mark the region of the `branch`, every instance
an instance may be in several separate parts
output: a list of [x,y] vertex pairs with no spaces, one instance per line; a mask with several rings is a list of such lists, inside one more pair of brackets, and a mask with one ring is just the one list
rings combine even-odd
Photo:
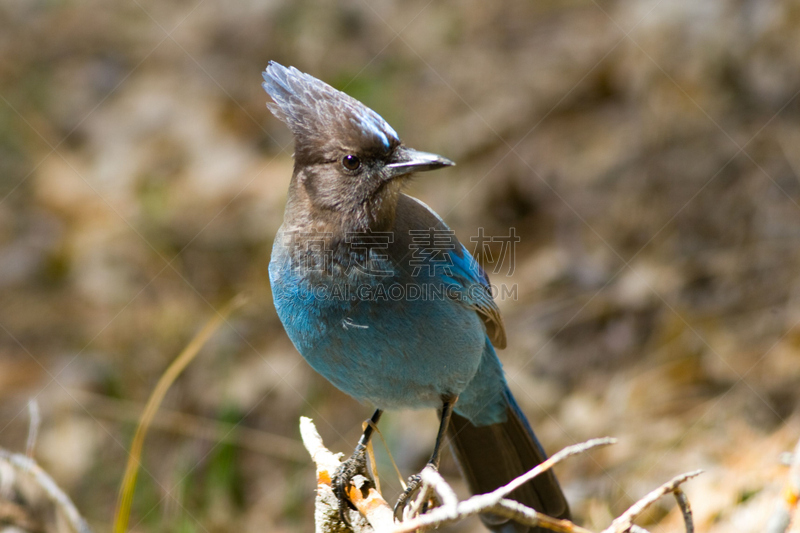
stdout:
[[[55,482],[33,459],[21,454],[14,454],[0,447],[0,486],[7,484],[20,492],[31,493],[30,489],[23,491],[22,486],[38,488],[39,494],[26,494],[26,499],[37,500],[16,505],[14,509],[16,515],[23,511],[27,515],[28,508],[40,508],[41,500],[45,500],[54,507],[57,513],[63,517],[73,533],[91,533],[91,530],[70,499],[58,486]],[[8,476],[8,480],[3,477],[4,472]],[[28,520],[34,520],[29,515]],[[25,523],[20,523],[21,528]]]
[[[646,509],[665,494],[678,490],[679,485],[692,478],[702,473],[702,469],[679,475],[648,494],[634,504],[618,518],[613,521],[609,527],[605,529],[602,533],[621,533],[630,531],[633,525],[633,521]],[[687,532],[693,531],[693,526],[691,523],[691,512],[687,513],[684,509],[684,519],[688,521]],[[678,500],[681,505],[680,496]]]
[[676,487],[673,491],[680,509],[683,515],[686,533],[694,533],[694,528],[691,509],[688,498],[681,488]]
[[[409,533],[424,527],[436,527],[460,521],[469,516],[486,513],[491,513],[510,518],[530,526],[540,526],[559,532],[590,533],[585,529],[580,527],[567,520],[558,520],[505,498],[512,492],[528,481],[541,474],[568,457],[585,452],[591,448],[613,444],[617,440],[610,438],[602,438],[567,447],[554,455],[533,469],[507,484],[489,493],[474,496],[455,505],[443,505],[415,518],[403,522],[390,530],[394,533]],[[426,490],[426,479],[432,479],[431,473],[426,473],[427,467],[422,473],[424,483],[421,492]]]
[[[351,531],[339,518],[338,501],[331,484],[333,474],[340,464],[343,454],[334,454],[325,447],[311,419],[301,416],[300,427],[302,440],[316,465],[317,481],[317,492],[315,510],[316,533],[341,533]],[[367,481],[361,476],[356,476],[355,481],[359,483],[358,487],[350,486],[347,495],[358,511],[350,510],[348,516],[352,525],[352,530],[356,533],[369,533],[373,531],[386,531],[393,527],[394,521],[391,507],[375,489],[371,487],[365,490]]]
[[[435,469],[427,467],[421,472],[422,484],[419,494],[410,509],[420,509],[423,502],[435,495],[441,505],[400,523],[394,523],[391,507],[375,489],[367,486],[364,477],[357,476],[359,485],[350,487],[347,495],[359,511],[350,511],[349,517],[352,524],[352,529],[341,523],[338,513],[338,501],[331,486],[332,473],[338,468],[343,455],[330,452],[324,445],[312,421],[304,416],[300,421],[302,439],[317,467],[316,533],[342,533],[352,531],[356,533],[404,533],[451,524],[471,516],[488,513],[511,519],[518,523],[562,533],[592,533],[568,520],[555,519],[507,498],[510,493],[565,459],[599,446],[605,446],[617,442],[612,438],[595,439],[563,449],[533,469],[492,492],[474,496],[459,502],[455,492]],[[613,522],[603,533],[647,533],[644,529],[633,524],[633,520],[660,497],[673,491],[683,513],[687,533],[693,533],[692,515],[688,500],[678,485],[700,474],[697,470],[674,478],[644,497]]]

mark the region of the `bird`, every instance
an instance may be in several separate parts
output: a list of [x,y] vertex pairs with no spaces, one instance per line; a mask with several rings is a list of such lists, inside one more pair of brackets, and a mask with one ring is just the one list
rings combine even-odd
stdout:
[[[438,468],[442,446],[447,437],[463,476],[473,494],[489,492],[535,467],[548,458],[508,387],[496,350],[506,346],[506,333],[499,309],[493,299],[488,276],[439,215],[421,201],[402,192],[414,174],[454,166],[450,159],[410,148],[379,114],[349,95],[302,71],[270,61],[263,75],[263,87],[272,100],[267,108],[293,132],[294,165],[282,224],[275,237],[269,267],[269,277],[276,311],[292,343],[312,368],[346,394],[376,408],[353,453],[333,475],[333,487],[340,502],[340,516],[346,520],[346,488],[354,474],[366,471],[366,446],[384,410],[437,409],[441,420],[428,466]],[[549,470],[513,492],[509,497],[555,518],[570,518],[569,506],[555,475]],[[482,515],[483,523],[493,532],[545,532],[499,516]],[[404,508],[420,485],[420,475],[413,475],[394,509],[396,519],[402,518]]]

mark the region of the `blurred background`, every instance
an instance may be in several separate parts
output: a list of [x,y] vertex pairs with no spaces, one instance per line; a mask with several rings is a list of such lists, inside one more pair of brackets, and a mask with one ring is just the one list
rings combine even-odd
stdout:
[[[549,453],[591,437],[615,435],[619,445],[568,461],[557,470],[577,515],[588,528],[601,528],[642,495],[678,473],[703,467],[707,473],[686,485],[700,531],[759,531],[776,502],[786,472],[776,458],[800,437],[800,96],[800,4],[791,0],[721,0],[377,1],[80,1],[6,0],[0,4],[0,447],[22,452],[28,425],[26,402],[36,397],[43,419],[35,456],[69,494],[97,531],[108,531],[136,419],[161,373],[201,326],[234,295],[247,291],[251,300],[227,321],[171,390],[145,446],[131,524],[133,532],[311,531],[315,480],[312,465],[299,441],[298,416],[313,417],[329,448],[350,454],[370,409],[341,394],[308,367],[285,336],[272,305],[267,270],[273,236],[279,226],[292,167],[290,133],[266,110],[260,75],[269,60],[295,66],[357,97],[384,116],[410,146],[452,157],[459,166],[419,177],[409,189],[443,216],[465,243],[478,234],[520,236],[513,257],[483,256],[494,282],[517,290],[499,301],[508,329],[509,348],[501,353],[512,389]],[[402,412],[385,415],[381,428],[405,476],[423,467],[437,428],[434,412]],[[671,499],[664,499],[640,523],[654,531],[675,531],[680,521]],[[400,486],[378,444],[385,495],[393,499]],[[463,495],[464,489],[449,453],[441,469]],[[449,531],[483,531],[475,519]]]

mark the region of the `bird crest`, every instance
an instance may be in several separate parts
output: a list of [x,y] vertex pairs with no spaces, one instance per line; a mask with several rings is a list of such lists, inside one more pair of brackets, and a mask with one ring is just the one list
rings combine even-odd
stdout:
[[296,156],[313,157],[323,157],[331,151],[345,149],[357,149],[386,154],[401,143],[397,133],[381,116],[354,98],[336,89],[316,78],[293,67],[285,67],[271,60],[263,75],[264,81],[262,85],[274,102],[267,105],[270,111],[288,126],[294,135]]

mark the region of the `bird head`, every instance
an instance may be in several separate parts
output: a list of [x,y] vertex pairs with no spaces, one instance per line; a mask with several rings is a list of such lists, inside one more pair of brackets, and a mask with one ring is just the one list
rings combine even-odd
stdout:
[[351,230],[380,230],[391,224],[402,185],[412,173],[454,165],[452,161],[437,155],[418,151],[403,145],[394,129],[377,113],[352,97],[309,75],[271,61],[263,75],[263,87],[274,102],[267,104],[272,113],[289,127],[293,134],[295,143],[295,164],[287,215],[293,207],[318,220],[339,222]]

